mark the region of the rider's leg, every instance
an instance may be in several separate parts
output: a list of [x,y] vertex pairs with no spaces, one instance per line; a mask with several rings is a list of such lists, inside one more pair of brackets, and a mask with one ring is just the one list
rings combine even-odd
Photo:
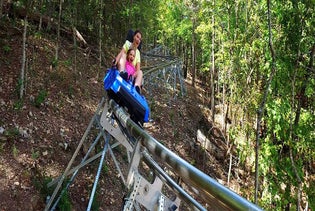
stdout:
[[118,69],[120,72],[125,70],[126,62],[126,53],[123,52],[120,58],[120,59],[117,64],[118,64]]
[[141,94],[141,89],[143,77],[143,73],[142,70],[140,70],[136,72],[135,77],[135,86],[138,92]]
[[136,72],[135,77],[135,86],[137,86],[141,87],[143,78],[143,74],[142,70],[140,70]]

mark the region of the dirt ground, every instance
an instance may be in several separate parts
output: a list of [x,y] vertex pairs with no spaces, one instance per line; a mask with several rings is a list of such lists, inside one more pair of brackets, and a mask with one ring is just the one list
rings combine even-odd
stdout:
[[[23,100],[19,100],[19,80],[21,67],[22,49],[22,27],[0,22],[0,145],[0,210],[44,210],[48,190],[45,186],[49,180],[61,175],[69,162],[91,119],[101,99],[104,95],[102,80],[106,69],[99,70],[97,66],[97,56],[92,53],[87,53],[86,49],[79,49],[77,56],[77,64],[75,69],[72,44],[62,40],[58,66],[53,61],[55,51],[53,41],[46,35],[28,34],[26,73],[26,87]],[[227,183],[228,159],[201,151],[195,143],[198,128],[207,132],[212,126],[208,109],[202,109],[206,103],[202,95],[203,91],[202,87],[192,87],[190,81],[186,80],[187,95],[173,100],[162,90],[158,90],[150,100],[156,103],[152,107],[152,122],[144,125],[145,129],[156,139],[160,141],[181,157],[192,163],[203,171],[223,184]],[[122,201],[124,190],[112,163],[108,161],[106,174],[102,175],[99,185],[100,189],[98,193],[98,210],[121,210]],[[85,210],[97,167],[90,165],[71,187],[68,198],[72,205],[72,210]],[[236,177],[231,179],[232,189],[239,192],[241,179]],[[246,181],[244,174],[243,183],[246,186],[250,185],[250,181]],[[85,152],[80,152],[81,159]]]

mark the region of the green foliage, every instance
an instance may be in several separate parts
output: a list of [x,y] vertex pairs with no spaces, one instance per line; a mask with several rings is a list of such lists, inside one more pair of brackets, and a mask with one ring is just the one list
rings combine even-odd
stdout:
[[297,137],[298,137],[297,142],[293,143],[292,144],[299,154],[302,154],[304,158],[306,161],[311,160],[315,158],[315,144],[314,146],[315,135],[314,130],[315,132],[315,126],[314,121],[315,123],[315,117],[313,113],[311,112],[304,111],[301,115],[300,119],[300,123],[297,128],[295,128],[294,132]]
[[54,189],[54,187],[52,187],[48,188],[48,183],[52,181],[52,178],[43,176],[44,175],[36,174],[32,179],[32,181],[37,190],[40,190],[41,195],[46,198],[46,196],[48,196],[52,194]]
[[18,138],[19,134],[19,129],[15,127],[11,128],[10,128],[4,132],[4,134],[7,138],[8,136],[8,139],[14,139]]
[[58,206],[59,210],[65,211],[69,211],[72,210],[72,205],[70,199],[70,197],[68,191],[65,191],[62,195],[62,196],[59,203],[58,202]]
[[42,32],[38,31],[37,30],[34,34],[34,37],[38,39],[41,39],[42,37]]
[[8,53],[12,50],[10,46],[7,44],[6,44],[2,46],[2,51],[3,49],[4,53]]
[[100,206],[100,203],[97,198],[98,198],[99,193],[97,192],[99,191],[96,191],[94,196],[91,208],[91,210],[99,210]]
[[36,160],[37,159],[39,158],[39,151],[34,151],[34,149],[32,149],[32,154],[31,155],[32,159]]
[[[32,179],[32,181],[37,190],[39,190],[43,198],[47,199],[47,197],[50,197],[55,189],[55,186],[52,186],[48,187],[48,185],[52,180],[52,178],[44,176],[44,174],[43,174],[36,169],[36,173]],[[68,191],[64,191],[58,204],[58,209],[60,210],[69,211],[67,210],[72,210],[72,206],[69,195]],[[68,181],[65,181],[65,185],[67,182]]]
[[17,97],[19,97],[21,86],[22,88],[23,83],[21,79],[22,78],[19,78],[16,85],[14,92]]
[[35,96],[34,102],[34,106],[38,107],[38,108],[43,104],[46,99],[48,95],[47,91],[45,90],[40,90],[40,91],[36,97]]
[[306,192],[308,196],[309,202],[309,206],[311,210],[314,210],[315,208],[315,189],[312,187],[315,187],[315,181],[311,181],[309,185],[307,186],[309,187],[304,187]]
[[178,2],[171,0],[169,0],[164,2],[160,2],[159,9],[159,15],[158,20],[160,24],[160,32],[159,30],[160,37],[159,41],[163,43],[167,43],[167,46],[175,50],[177,45],[181,42],[187,43],[191,43],[192,31],[192,20],[191,20],[193,13],[187,9],[186,5],[182,1]]
[[54,58],[51,63],[52,67],[55,68],[58,66],[58,59]]
[[68,90],[68,96],[71,97],[73,96],[75,91],[73,87],[71,86],[73,85],[69,85]]
[[69,60],[65,60],[64,63],[67,67],[69,67],[73,64],[72,63],[71,59],[67,59]]
[[109,171],[108,167],[105,163],[103,166],[103,171],[105,175],[107,175]]
[[24,99],[20,99],[16,101],[15,100],[13,107],[15,110],[21,110],[23,106],[24,101],[22,100]]
[[14,144],[12,148],[13,157],[16,158],[18,156],[19,152],[19,151]]

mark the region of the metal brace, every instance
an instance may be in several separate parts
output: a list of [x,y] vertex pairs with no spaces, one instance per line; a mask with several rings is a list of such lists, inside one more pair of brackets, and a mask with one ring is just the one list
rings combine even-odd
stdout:
[[132,210],[136,197],[139,193],[138,193],[141,182],[142,176],[138,174],[134,174],[134,179],[135,183],[134,181],[133,191],[131,193],[129,198],[128,198],[124,207],[124,211],[128,211]]
[[161,194],[159,200],[159,211],[164,211],[164,206],[165,200],[164,195]]

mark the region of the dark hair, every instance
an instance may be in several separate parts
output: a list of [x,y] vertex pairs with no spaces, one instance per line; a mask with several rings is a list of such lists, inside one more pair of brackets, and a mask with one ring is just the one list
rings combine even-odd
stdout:
[[131,48],[129,50],[128,48],[127,55],[131,52],[130,51],[134,50],[135,52],[135,49]]
[[142,32],[138,29],[136,30],[135,30],[133,35],[134,37],[137,33],[141,33],[140,34],[142,37]]
[[[134,31],[131,29],[130,28],[127,34],[126,40],[130,41],[132,44],[134,36],[138,33],[140,33],[142,35],[141,31],[137,29],[138,30]],[[139,52],[141,49],[142,41],[142,39],[139,45],[138,48]]]

